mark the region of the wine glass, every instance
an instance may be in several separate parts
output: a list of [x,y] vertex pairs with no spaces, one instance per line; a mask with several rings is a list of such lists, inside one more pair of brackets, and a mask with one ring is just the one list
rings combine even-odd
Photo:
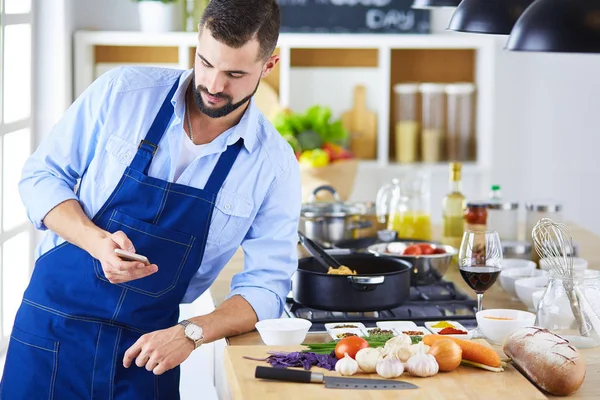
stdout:
[[[483,293],[495,283],[501,271],[501,265],[503,257],[501,242],[498,233],[494,231],[471,231],[469,230],[464,232],[458,257],[459,270],[465,282],[474,290],[477,295],[477,312],[481,311],[482,307]],[[478,327],[472,333],[473,338],[480,338],[484,337]]]

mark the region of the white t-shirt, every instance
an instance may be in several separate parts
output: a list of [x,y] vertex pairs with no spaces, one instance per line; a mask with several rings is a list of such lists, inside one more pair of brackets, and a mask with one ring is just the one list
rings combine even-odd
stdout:
[[203,151],[207,144],[197,145],[194,144],[187,134],[183,133],[185,137],[181,139],[180,153],[174,176],[174,180],[176,183],[181,175],[185,170],[196,158],[200,157]]

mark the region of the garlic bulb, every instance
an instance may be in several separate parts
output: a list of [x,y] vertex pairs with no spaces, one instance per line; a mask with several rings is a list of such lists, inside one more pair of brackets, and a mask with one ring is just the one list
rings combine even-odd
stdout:
[[383,358],[380,352],[374,348],[368,347],[362,349],[358,351],[355,357],[359,367],[363,372],[367,373],[371,373],[376,371],[376,367],[378,362]]
[[345,353],[344,357],[336,362],[335,370],[343,376],[349,376],[353,375],[357,372],[358,368],[358,363],[347,354],[349,353]]
[[421,342],[417,344],[412,344],[410,347],[411,356],[417,354],[419,348],[419,344],[422,344],[424,353],[428,353],[431,347]]
[[397,345],[404,345],[402,344],[410,345],[412,344],[412,340],[409,335],[404,334],[400,334],[400,335],[394,337],[390,339],[386,342],[384,347],[387,348],[394,347]]
[[393,358],[385,358],[377,363],[376,370],[377,374],[382,377],[388,379],[399,377],[404,371],[404,366],[402,362],[397,359]]
[[404,344],[400,344],[402,345],[397,345],[390,348],[384,353],[385,357],[393,358],[398,360],[402,362],[407,362],[408,360],[413,354],[411,350],[411,346]]
[[427,377],[435,375],[438,373],[439,367],[437,362],[434,356],[425,353],[423,344],[422,342],[418,344],[417,353],[408,360],[406,364],[406,368],[408,372],[412,375],[419,377]]

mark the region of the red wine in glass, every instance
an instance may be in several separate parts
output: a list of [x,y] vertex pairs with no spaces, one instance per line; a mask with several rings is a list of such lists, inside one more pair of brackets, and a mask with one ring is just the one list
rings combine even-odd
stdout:
[[483,293],[493,285],[497,279],[501,271],[501,268],[496,266],[461,266],[460,271],[461,275],[466,283],[477,293]]

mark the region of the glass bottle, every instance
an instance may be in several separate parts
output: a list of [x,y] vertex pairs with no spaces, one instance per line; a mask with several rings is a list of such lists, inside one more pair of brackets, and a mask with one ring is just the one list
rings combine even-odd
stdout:
[[600,346],[600,271],[589,270],[575,270],[571,276],[563,275],[552,269],[549,274],[549,282],[538,306],[537,313],[536,326],[545,328],[568,340],[575,346],[585,348]]
[[464,221],[465,197],[462,193],[461,182],[461,174],[462,164],[454,162],[450,164],[450,191],[443,199],[442,203],[443,217],[442,222],[443,228],[442,239],[442,243],[457,248],[460,246],[464,230]]
[[388,224],[388,229],[396,231],[400,239],[432,240],[432,231],[430,209],[430,178],[426,173],[420,172],[415,175],[408,176],[401,181],[401,187],[392,198],[391,207],[391,212]]

